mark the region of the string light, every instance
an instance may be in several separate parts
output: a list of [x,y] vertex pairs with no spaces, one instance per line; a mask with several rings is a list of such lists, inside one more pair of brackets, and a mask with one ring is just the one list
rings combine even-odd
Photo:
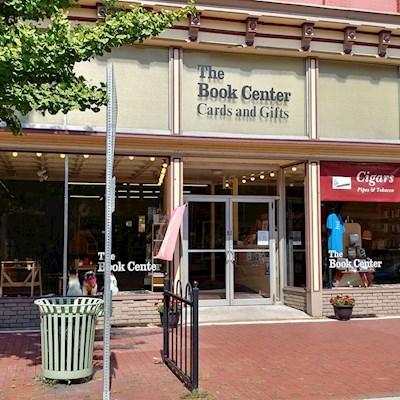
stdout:
[[297,167],[295,166],[294,166],[290,169],[294,172],[297,171]]
[[245,177],[243,177],[241,181],[244,185],[247,181]]
[[14,158],[18,157],[18,152],[14,151],[13,153],[12,151],[12,157],[14,157]]
[[270,172],[269,176],[270,174],[270,177],[275,177],[275,172]]
[[84,154],[83,156],[86,160],[87,158],[88,160],[89,156],[88,154]]
[[265,177],[264,173],[262,173],[261,172],[260,177],[261,180],[265,179]]
[[148,158],[150,159],[150,161],[154,162],[155,161],[155,157],[151,156],[153,157]]
[[60,156],[61,159],[65,159],[66,155],[63,153],[61,153]]
[[128,160],[132,160],[130,161],[134,160],[134,156],[130,155],[128,158],[130,159]]
[[42,157],[42,153],[41,152],[37,152],[36,155],[38,158]]

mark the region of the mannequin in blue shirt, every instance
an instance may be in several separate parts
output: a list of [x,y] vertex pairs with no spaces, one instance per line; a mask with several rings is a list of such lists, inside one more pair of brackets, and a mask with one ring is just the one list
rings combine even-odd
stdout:
[[326,225],[327,230],[328,234],[328,251],[335,251],[339,253],[343,254],[343,235],[346,230],[344,226],[344,223],[341,215],[341,211],[342,205],[338,204],[334,210],[328,215]]
[[[339,203],[330,213],[327,218],[326,226],[328,235],[328,251],[334,251],[339,254],[343,255],[343,235],[346,230],[344,224],[341,214],[342,205]],[[341,271],[337,270],[336,269],[334,279],[333,286],[339,286],[342,275],[343,275]]]

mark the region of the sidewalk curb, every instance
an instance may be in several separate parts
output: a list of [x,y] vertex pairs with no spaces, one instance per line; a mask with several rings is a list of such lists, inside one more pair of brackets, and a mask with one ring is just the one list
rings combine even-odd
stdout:
[[[282,324],[305,323],[316,323],[320,322],[324,323],[331,322],[337,322],[337,320],[333,318],[305,318],[303,319],[279,320],[270,320],[264,321],[260,320],[248,321],[236,321],[228,322],[230,321],[220,322],[200,322],[200,326],[214,326],[237,325],[247,325],[270,324]],[[352,318],[351,321],[370,321],[385,320],[400,319],[399,315],[394,316],[369,317],[365,318]],[[400,400],[400,396],[398,399]]]

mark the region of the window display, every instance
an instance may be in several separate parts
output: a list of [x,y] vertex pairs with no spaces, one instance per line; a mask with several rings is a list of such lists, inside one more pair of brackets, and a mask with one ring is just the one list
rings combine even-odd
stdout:
[[[89,154],[58,154],[23,152],[0,152],[0,223],[0,267],[2,272],[0,282],[0,296],[61,295],[63,290],[64,255],[66,258],[67,281],[72,291],[101,292],[103,287],[102,254],[104,250],[104,195],[105,187],[104,176],[105,156]],[[117,180],[113,232],[114,275],[115,281],[114,292],[151,289],[156,286],[152,280],[153,273],[147,268],[143,269],[127,268],[128,264],[137,265],[157,264],[157,269],[162,270],[165,266],[153,257],[162,239],[166,226],[166,205],[164,199],[164,180],[168,167],[168,159],[156,157],[116,156],[114,169]],[[65,167],[66,162],[69,168],[67,222],[67,246],[64,248],[64,235]]]
[[[396,203],[384,203],[380,204],[372,203],[342,202],[340,204],[328,202],[322,202],[322,218],[327,222],[322,224],[322,238],[324,267],[324,279],[326,287],[366,287],[376,284],[391,284],[400,283],[400,222],[400,205]],[[336,241],[333,245],[330,239],[331,231],[329,226],[332,207],[337,210],[339,206],[346,217],[338,216],[336,222],[338,227]]]
[[326,225],[328,236],[328,252],[331,253],[331,252],[341,254],[343,253],[343,235],[346,230],[343,221],[342,217],[340,213],[341,209],[341,205],[340,204],[328,215]]
[[367,287],[378,284],[393,284],[400,283],[400,165],[396,164],[354,163],[342,163],[322,162],[321,167],[321,195],[322,249],[324,270],[323,275],[325,287]]
[[2,281],[0,285],[0,296],[14,296],[18,295],[35,296],[58,292],[63,269],[62,257],[63,253],[63,215],[64,185],[62,181],[64,173],[64,160],[56,154],[9,152],[0,152],[0,210],[0,266],[2,270]]

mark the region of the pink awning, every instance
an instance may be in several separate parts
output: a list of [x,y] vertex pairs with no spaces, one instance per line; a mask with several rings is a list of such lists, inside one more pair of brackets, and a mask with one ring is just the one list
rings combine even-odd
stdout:
[[159,252],[155,258],[168,261],[172,261],[175,248],[179,233],[180,228],[182,224],[184,214],[186,205],[178,206],[174,211],[168,225],[167,230],[160,248]]

